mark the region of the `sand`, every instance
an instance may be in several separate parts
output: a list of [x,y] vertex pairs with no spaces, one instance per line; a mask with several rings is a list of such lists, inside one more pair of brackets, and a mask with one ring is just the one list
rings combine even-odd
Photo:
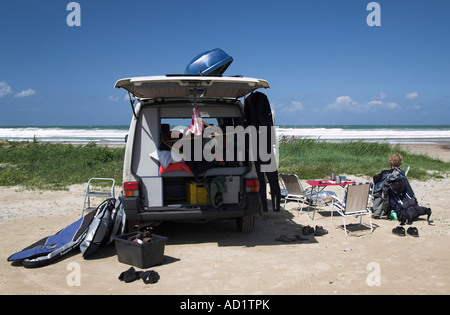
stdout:
[[446,141],[437,141],[434,143],[432,142],[428,144],[401,144],[400,147],[412,153],[417,154],[424,154],[429,156],[433,158],[439,159],[446,162],[450,162],[450,142]]
[[[7,257],[42,238],[55,233],[73,222],[80,216],[85,185],[72,185],[68,191],[26,191],[18,187],[0,188],[0,228],[2,235],[0,242],[0,294],[102,294],[199,295],[254,295],[349,294],[450,294],[450,222],[449,218],[450,190],[450,178],[423,182],[410,180],[420,204],[432,208],[433,225],[428,225],[424,217],[412,224],[419,230],[419,238],[396,236],[391,232],[399,223],[384,219],[373,220],[374,230],[372,234],[367,226],[369,217],[363,217],[363,226],[358,225],[359,219],[350,220],[350,233],[346,236],[342,228],[342,220],[336,212],[331,226],[330,209],[325,207],[311,220],[305,207],[300,213],[295,202],[288,203],[285,211],[279,213],[270,211],[257,216],[254,233],[244,234],[236,231],[234,220],[218,221],[202,224],[187,224],[168,222],[154,228],[154,233],[168,237],[163,264],[147,269],[157,271],[161,279],[155,284],[146,284],[141,280],[126,284],[118,279],[119,274],[131,266],[118,262],[114,244],[101,248],[91,259],[83,259],[79,251],[74,251],[52,265],[36,269],[29,269],[7,262]],[[306,235],[307,241],[286,243],[275,240],[282,235],[290,236],[301,235],[302,226],[322,226],[330,232],[323,236]],[[430,152],[437,157],[448,160],[448,149],[437,146],[414,148]],[[347,173],[348,178],[358,181],[367,181],[371,178],[356,177]],[[343,190],[336,186],[335,192],[342,197]]]

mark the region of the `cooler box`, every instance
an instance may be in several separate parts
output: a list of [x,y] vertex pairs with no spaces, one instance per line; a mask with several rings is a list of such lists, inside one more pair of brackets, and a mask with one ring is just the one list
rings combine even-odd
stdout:
[[190,204],[206,204],[209,202],[206,189],[203,183],[196,183],[186,182],[186,201]]
[[115,236],[114,238],[118,259],[119,262],[131,265],[140,268],[145,269],[162,263],[164,256],[164,251],[167,237],[152,234],[152,240],[148,242],[140,244],[136,242],[128,240],[128,238],[137,234],[139,232],[134,232]]

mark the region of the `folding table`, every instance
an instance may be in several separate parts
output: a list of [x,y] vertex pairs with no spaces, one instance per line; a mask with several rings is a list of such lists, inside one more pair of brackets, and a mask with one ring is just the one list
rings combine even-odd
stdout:
[[351,181],[347,181],[338,183],[337,184],[335,180],[311,180],[306,182],[311,186],[311,196],[314,196],[314,192],[315,192],[316,200],[312,218],[311,216],[309,217],[313,220],[314,218],[316,209],[318,204],[317,201],[318,196],[319,192],[325,189],[325,187],[330,186],[336,186],[345,187],[346,185],[355,184],[355,182]]

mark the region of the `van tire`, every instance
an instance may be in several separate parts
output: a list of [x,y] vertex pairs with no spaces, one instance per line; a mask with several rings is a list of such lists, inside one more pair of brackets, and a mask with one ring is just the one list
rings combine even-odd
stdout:
[[126,220],[124,233],[128,233],[137,231],[137,228],[136,230],[135,225],[139,223],[139,221],[133,220]]
[[253,231],[254,227],[255,219],[255,215],[249,215],[237,218],[236,217],[237,230],[240,232],[245,233],[249,233]]

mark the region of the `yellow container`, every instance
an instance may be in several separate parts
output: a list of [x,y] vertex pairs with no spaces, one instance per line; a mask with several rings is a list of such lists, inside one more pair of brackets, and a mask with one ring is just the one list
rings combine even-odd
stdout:
[[186,182],[186,199],[189,204],[206,204],[208,203],[208,199],[207,192],[203,184],[204,183],[194,183]]

